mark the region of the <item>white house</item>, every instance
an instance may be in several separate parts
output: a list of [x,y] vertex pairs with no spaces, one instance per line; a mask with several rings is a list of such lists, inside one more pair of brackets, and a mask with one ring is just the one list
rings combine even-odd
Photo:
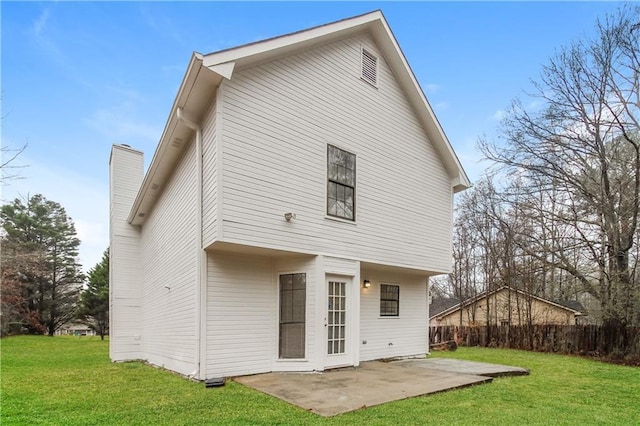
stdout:
[[381,358],[421,355],[428,352],[428,277],[451,269],[452,194],[469,187],[469,181],[382,14],[378,11],[302,31],[205,55],[194,52],[149,168],[144,174],[142,153],[125,145],[113,146],[110,162],[110,356],[113,361],[140,359],[201,380],[274,371],[319,371]]

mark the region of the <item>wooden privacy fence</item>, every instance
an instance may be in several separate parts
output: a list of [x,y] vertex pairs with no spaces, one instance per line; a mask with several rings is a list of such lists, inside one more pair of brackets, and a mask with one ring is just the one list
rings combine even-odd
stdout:
[[431,345],[447,341],[455,340],[458,345],[467,346],[497,347],[560,353],[601,356],[606,355],[617,356],[640,355],[640,327],[605,326],[599,325],[549,325],[499,326],[444,326],[430,327],[429,341]]

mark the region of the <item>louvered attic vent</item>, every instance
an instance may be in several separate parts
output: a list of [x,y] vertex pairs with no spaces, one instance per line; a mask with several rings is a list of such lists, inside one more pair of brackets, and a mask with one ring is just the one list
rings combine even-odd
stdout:
[[368,51],[363,48],[362,51],[362,65],[361,63],[362,78],[366,81],[375,86],[377,86],[377,57]]

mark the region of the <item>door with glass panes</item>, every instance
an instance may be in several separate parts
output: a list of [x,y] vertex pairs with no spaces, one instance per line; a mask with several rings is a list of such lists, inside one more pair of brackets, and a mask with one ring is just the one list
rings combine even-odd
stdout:
[[326,293],[327,307],[325,321],[326,337],[325,352],[326,358],[325,367],[327,368],[352,365],[352,357],[349,339],[351,334],[350,313],[349,311],[350,301],[351,279],[346,277],[328,276],[326,282]]

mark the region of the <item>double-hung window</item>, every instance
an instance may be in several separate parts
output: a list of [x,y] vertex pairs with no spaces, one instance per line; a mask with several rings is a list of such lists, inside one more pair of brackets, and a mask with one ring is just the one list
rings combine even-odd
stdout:
[[381,284],[380,289],[380,316],[399,316],[399,286],[395,285]]
[[353,221],[355,221],[355,195],[356,173],[356,159],[355,154],[350,153],[334,146],[328,144],[327,165],[328,186],[327,189],[327,214],[333,216]]

